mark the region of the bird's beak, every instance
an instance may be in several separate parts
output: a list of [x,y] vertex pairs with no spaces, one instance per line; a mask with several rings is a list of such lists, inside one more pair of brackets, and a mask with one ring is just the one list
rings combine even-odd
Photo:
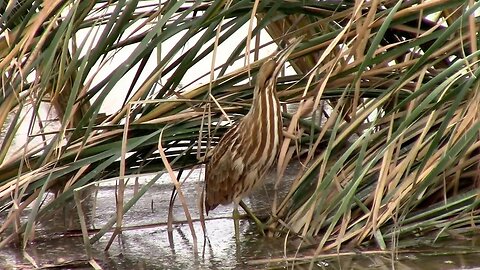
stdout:
[[294,38],[287,47],[277,52],[273,57],[273,59],[276,63],[275,68],[273,73],[273,77],[277,77],[280,71],[283,67],[283,65],[286,61],[297,45],[302,41],[303,37],[302,35],[301,37]]

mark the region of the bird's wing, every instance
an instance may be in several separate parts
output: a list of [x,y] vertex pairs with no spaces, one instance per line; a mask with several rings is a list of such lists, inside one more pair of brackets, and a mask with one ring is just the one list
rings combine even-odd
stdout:
[[233,148],[226,145],[218,145],[214,152],[211,156],[206,166],[205,187],[206,194],[205,205],[208,210],[213,209],[220,204],[227,204],[231,202],[235,193],[234,189],[236,184],[245,172],[245,169],[242,162],[232,149]]
[[232,175],[234,171],[231,165],[231,155],[228,151],[214,162],[212,162],[216,156],[212,156],[212,161],[211,159],[206,168],[206,207],[212,209],[218,206],[216,205],[229,203],[232,199],[232,195],[229,191],[233,185],[234,181]]

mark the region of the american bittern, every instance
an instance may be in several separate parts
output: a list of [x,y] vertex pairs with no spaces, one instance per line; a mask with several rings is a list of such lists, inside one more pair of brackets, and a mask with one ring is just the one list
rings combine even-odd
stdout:
[[[238,237],[238,207],[242,198],[263,182],[266,173],[276,161],[283,138],[283,130],[280,104],[276,92],[277,77],[289,55],[300,42],[298,38],[286,48],[269,57],[260,68],[255,85],[253,101],[250,110],[239,122],[226,132],[217,145],[209,154],[206,163],[205,190],[205,202],[206,214],[221,204],[225,205],[234,202],[234,213],[235,230]],[[261,223],[250,212],[258,227]]]

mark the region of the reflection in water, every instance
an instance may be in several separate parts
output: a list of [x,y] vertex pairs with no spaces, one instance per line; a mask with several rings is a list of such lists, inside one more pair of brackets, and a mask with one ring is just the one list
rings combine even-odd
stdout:
[[[298,246],[297,242],[284,246],[284,238],[263,238],[258,235],[254,224],[246,220],[240,220],[240,242],[235,240],[231,206],[220,206],[211,212],[206,222],[207,232],[205,237],[198,219],[199,215],[196,205],[201,183],[197,181],[188,181],[184,183],[183,190],[190,208],[190,212],[195,220],[194,227],[198,240],[194,242],[188,224],[182,222],[185,218],[181,204],[177,201],[173,208],[173,216],[176,221],[173,226],[173,230],[169,233],[165,224],[172,187],[168,178],[164,178],[150,188],[147,192],[125,216],[124,227],[131,227],[115,240],[108,251],[103,251],[112,234],[107,234],[94,245],[94,257],[104,269],[263,269],[267,268],[284,269],[292,269],[294,263],[283,259],[295,257]],[[393,261],[390,253],[373,254],[352,252],[347,256],[337,256],[315,261],[295,262],[295,269],[307,269],[311,266],[316,269],[449,269],[480,267],[480,244],[471,241],[455,242],[451,241],[423,247],[424,252],[399,253],[397,259]],[[91,269],[86,262],[86,257],[78,225],[78,218],[72,204],[65,207],[62,213],[49,215],[37,228],[41,229],[35,241],[28,246],[25,255],[13,247],[0,251],[0,269],[32,269],[27,257],[31,257],[39,267],[69,262],[77,269]],[[86,213],[90,228],[100,228],[115,212],[115,187],[113,182],[101,186],[96,194],[85,199],[83,207]],[[265,190],[261,189],[245,201],[256,211],[264,211],[270,206],[271,196],[267,196]],[[127,200],[133,196],[134,189],[131,185],[125,195]],[[199,172],[194,172],[190,179],[200,179]],[[298,166],[289,170],[290,176],[296,174]],[[303,251],[297,257],[306,256],[308,251]],[[272,184],[267,184],[267,189],[271,190]],[[67,233],[59,235],[59,231]],[[90,189],[89,194],[95,194]]]

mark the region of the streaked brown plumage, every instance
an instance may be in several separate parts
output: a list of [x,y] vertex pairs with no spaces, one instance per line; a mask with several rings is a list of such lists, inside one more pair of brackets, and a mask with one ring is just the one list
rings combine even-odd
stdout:
[[213,149],[207,160],[205,182],[205,209],[207,213],[221,204],[235,203],[235,210],[243,197],[262,183],[266,172],[276,161],[281,145],[283,136],[282,131],[282,120],[280,104],[276,92],[277,77],[287,58],[300,41],[300,38],[284,49],[269,57],[260,68],[255,85],[253,102],[250,111],[240,121],[224,134],[217,146]]

